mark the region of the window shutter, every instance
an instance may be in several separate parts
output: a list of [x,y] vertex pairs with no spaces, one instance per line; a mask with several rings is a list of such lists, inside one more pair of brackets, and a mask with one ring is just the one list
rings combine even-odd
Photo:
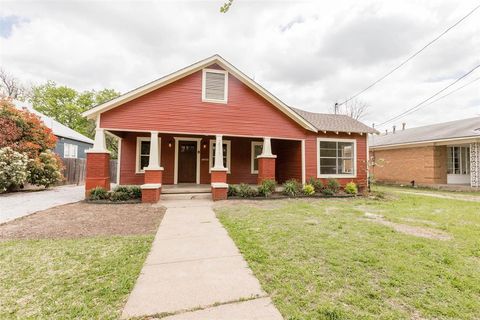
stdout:
[[209,100],[215,100],[224,101],[226,100],[225,93],[225,81],[226,75],[223,73],[205,72],[205,98]]

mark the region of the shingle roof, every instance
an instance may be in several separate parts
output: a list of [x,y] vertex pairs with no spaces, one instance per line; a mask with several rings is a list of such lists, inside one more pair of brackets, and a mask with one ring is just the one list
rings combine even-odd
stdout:
[[14,103],[17,108],[20,109],[26,108],[30,112],[35,114],[39,116],[41,120],[45,123],[45,125],[51,129],[54,135],[86,143],[93,144],[94,142],[93,140],[66,126],[53,119],[52,118],[41,113],[33,109],[33,107],[29,103],[17,101],[15,99]]
[[369,144],[371,147],[375,147],[404,144],[417,143],[440,140],[467,138],[480,138],[480,117],[470,118],[425,126],[402,130],[398,130],[394,133],[383,134],[370,138]]
[[378,133],[374,128],[369,127],[361,122],[350,117],[346,115],[327,114],[321,113],[315,113],[291,107],[291,109],[313,125],[320,131],[342,132],[361,133]]

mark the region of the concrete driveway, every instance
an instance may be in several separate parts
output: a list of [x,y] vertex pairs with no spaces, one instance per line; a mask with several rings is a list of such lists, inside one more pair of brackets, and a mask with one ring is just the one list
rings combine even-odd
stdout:
[[176,320],[183,319],[252,319],[273,320],[282,319],[281,315],[263,290],[232,240],[216,217],[210,200],[161,200],[161,205],[167,206],[167,210],[156,235],[150,254],[147,258],[140,275],[123,311],[122,318],[162,315],[172,315],[164,319]]
[[0,223],[4,223],[30,214],[56,206],[79,201],[84,199],[84,186],[68,185],[51,188],[53,189],[38,191],[27,191],[17,192],[0,195]]

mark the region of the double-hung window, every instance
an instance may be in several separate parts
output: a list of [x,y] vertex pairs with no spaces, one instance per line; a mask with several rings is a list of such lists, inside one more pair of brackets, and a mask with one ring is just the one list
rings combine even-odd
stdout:
[[[149,164],[150,146],[150,142],[151,138],[149,137],[137,137],[136,156],[136,173],[142,173],[144,172],[144,168],[148,166]],[[158,138],[158,142],[159,148],[158,146],[159,154],[159,159],[161,159],[161,138]]]
[[73,144],[68,143],[64,143],[64,158],[77,158],[78,156],[78,146]]
[[346,178],[352,178],[356,177],[356,140],[352,139],[338,139],[318,138],[317,143],[317,174],[319,178],[327,178],[331,177]]
[[251,144],[251,173],[254,174],[258,174],[258,158],[257,158],[262,152],[263,146],[263,142],[257,141],[252,141]]
[[[231,141],[227,140],[223,140],[223,163],[224,167],[228,169],[227,173],[230,173],[231,147]],[[216,141],[212,139],[213,140],[210,140],[209,163],[209,170],[214,166],[215,162],[215,157]]]

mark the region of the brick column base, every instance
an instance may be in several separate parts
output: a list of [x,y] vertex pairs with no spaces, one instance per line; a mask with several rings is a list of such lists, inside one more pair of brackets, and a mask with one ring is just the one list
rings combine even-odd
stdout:
[[86,154],[87,158],[86,165],[85,196],[88,197],[91,189],[98,187],[100,187],[110,191],[110,163],[109,165],[110,157],[110,152],[89,152],[87,149]]
[[227,179],[227,169],[217,170],[211,169],[211,184],[212,200],[214,201],[223,200],[227,199],[228,188],[228,184],[226,183]]
[[145,167],[144,183],[141,187],[142,191],[142,203],[157,203],[160,199],[163,172],[163,168],[161,167],[157,169],[149,169]]
[[276,180],[275,177],[275,170],[276,156],[271,156],[265,157],[259,156],[258,159],[258,170],[257,183],[260,184],[265,180]]

